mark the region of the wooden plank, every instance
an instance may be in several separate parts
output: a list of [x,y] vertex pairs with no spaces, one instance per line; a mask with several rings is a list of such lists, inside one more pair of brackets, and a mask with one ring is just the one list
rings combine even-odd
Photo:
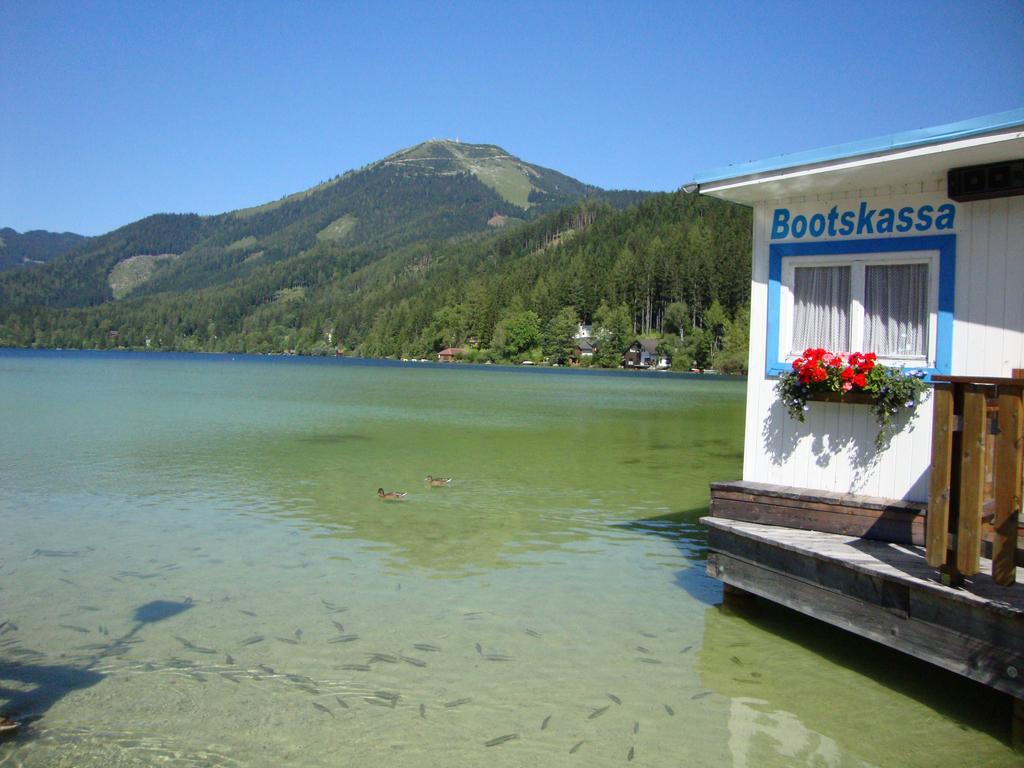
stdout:
[[769,497],[781,499],[789,499],[802,503],[819,503],[860,508],[907,508],[918,509],[923,507],[923,503],[867,495],[824,491],[818,489],[798,488],[748,481],[723,482],[710,483],[710,494],[712,498],[721,497],[738,498]]
[[1000,391],[999,402],[999,432],[996,439],[995,474],[995,508],[993,522],[993,578],[1000,585],[1009,585],[1015,582],[1018,522],[1020,514],[1022,490],[1022,447],[1024,443],[1024,391],[1020,388],[1003,387]]
[[952,448],[954,409],[953,387],[949,385],[935,385],[933,395],[933,418],[932,451],[929,485],[929,499],[926,529],[927,562],[934,567],[943,567],[947,558],[950,503],[950,489],[952,466]]
[[956,547],[956,568],[963,576],[972,576],[980,571],[981,522],[983,513],[985,478],[985,438],[987,431],[986,391],[981,386],[965,385],[964,392],[962,443],[960,456],[961,476],[958,510],[959,518]]
[[1024,656],[987,642],[904,616],[846,595],[724,553],[712,552],[707,560],[708,575],[734,586],[952,671],[1019,698],[1024,698],[1024,675],[1009,676],[1007,669],[1024,669]]
[[739,502],[730,500],[717,500],[712,506],[712,514],[717,518],[738,520],[792,528],[842,534],[878,540],[920,545],[924,543],[924,515],[906,512],[884,513],[863,510],[864,514],[855,514],[851,511],[818,510],[762,503]]
[[[997,586],[988,575],[981,575],[965,584],[963,588],[953,589],[936,581],[937,570],[926,563],[923,550],[913,547],[890,544],[834,534],[803,531],[709,517],[700,520],[708,529],[708,546],[710,550],[731,552],[747,559],[756,560],[746,542],[759,542],[765,545],[761,552],[774,549],[824,560],[831,560],[845,568],[861,572],[865,574],[932,590],[951,602],[974,605],[991,612],[1016,617],[1024,623],[1024,573],[1024,569],[1017,574],[1018,583],[1010,587]],[[986,570],[992,566],[985,560]],[[951,610],[960,610],[958,606],[951,606]],[[774,553],[764,557],[775,558]]]

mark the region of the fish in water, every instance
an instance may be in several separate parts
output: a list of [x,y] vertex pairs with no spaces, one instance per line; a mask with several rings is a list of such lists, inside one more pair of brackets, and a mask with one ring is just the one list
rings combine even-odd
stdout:
[[680,651],[681,654],[689,652],[692,648],[693,647],[692,645],[688,645]]
[[543,720],[540,727],[540,731],[546,730],[553,715],[549,714]]
[[606,693],[607,697],[617,705],[621,705],[622,703],[620,698],[614,694],[610,693]]
[[387,700],[376,697],[364,697],[364,701],[370,704],[392,708],[394,708],[397,703],[393,700]]
[[184,647],[195,652],[210,654],[215,654],[218,652],[214,649],[197,645],[186,639],[179,636],[175,636],[175,639],[179,641]]
[[508,734],[494,738],[484,743],[484,746],[489,747],[500,745],[519,738],[519,734]]
[[691,700],[695,700],[703,698],[711,695],[712,691],[703,691],[705,692],[700,692],[691,696]]
[[638,734],[640,727],[639,721],[635,721],[634,723],[633,732],[634,735]]
[[426,707],[424,703],[419,704],[419,711],[420,717],[425,719],[426,717]]
[[78,607],[81,609],[92,612],[97,612],[101,610],[98,607],[89,605],[83,605]]
[[366,664],[345,664],[341,666],[342,669],[356,671],[371,671],[370,665]]
[[539,638],[543,635],[535,630],[528,628],[524,629],[524,633],[532,637]]
[[299,641],[295,639],[289,638],[277,637],[279,638],[275,638],[281,642],[293,645],[298,645]]
[[594,719],[604,714],[610,707],[610,705],[606,705],[606,706],[599,708],[593,710],[587,719],[589,720]]
[[675,712],[673,708],[669,705],[667,704],[663,704],[663,706],[665,710],[669,716],[674,716]]
[[313,707],[332,716],[332,717],[336,717],[333,712],[330,708],[318,702],[313,702]]
[[237,684],[242,681],[236,676],[230,673],[221,673],[221,676]]
[[585,741],[579,741],[570,748],[569,754],[574,754],[581,748]]
[[426,652],[440,652],[442,649],[436,646],[424,643],[417,643],[413,645],[415,649]]
[[336,700],[341,707],[345,709],[349,709],[350,708],[346,701],[339,695],[335,695]]
[[397,663],[399,660],[397,656],[390,654],[377,652],[370,655],[370,661],[374,662]]
[[657,636],[658,635],[652,633],[646,632],[641,632],[640,634],[645,637],[650,638],[656,638]]
[[88,633],[91,631],[88,629],[80,626],[67,624],[60,624],[59,626],[63,628],[69,629],[81,633]]
[[512,660],[512,657],[506,655],[500,654],[488,654],[483,657],[487,660],[492,661],[508,661]]
[[225,658],[225,662],[229,665],[234,665],[235,663],[235,659],[229,654],[227,654]]
[[651,664],[659,664],[663,663],[660,660],[649,657],[638,657],[636,660],[640,662]]
[[403,656],[398,657],[403,661],[411,665],[418,667],[425,667],[428,665],[425,661],[412,657]]
[[636,646],[636,650],[642,653],[649,654],[652,652],[647,648],[643,646]]
[[252,617],[256,617],[259,615],[258,614],[250,610],[243,609],[239,609],[241,613],[248,615]]
[[345,631],[344,625],[337,621],[332,619],[332,623],[336,628],[338,631],[344,633]]
[[348,634],[346,635],[340,635],[327,641],[330,643],[346,643],[355,641],[359,639],[359,634]]
[[57,550],[37,549],[32,553],[32,557],[42,556],[49,557],[76,557],[80,556],[80,551],[62,550]]
[[296,629],[294,633],[296,639],[300,641],[301,641],[303,634],[303,633],[302,629]]
[[194,671],[190,671],[186,673],[193,678],[200,682],[206,682],[207,678],[203,675]]
[[635,755],[635,747],[631,746],[627,754],[627,761],[631,761],[634,759]]
[[478,654],[482,656],[483,652],[482,647],[480,643],[475,643],[475,648]]
[[462,698],[447,702],[443,705],[447,708],[454,708],[471,702],[473,700],[470,698]]
[[298,683],[296,687],[306,692],[310,693],[314,695],[320,695],[320,690],[313,685],[302,683]]
[[730,661],[738,665],[742,666],[743,662],[735,655],[730,657]]
[[377,698],[397,702],[401,698],[400,694],[394,692],[384,691],[375,691],[374,694]]
[[271,667],[263,664],[259,664],[257,668],[268,674],[275,674],[275,670]]
[[261,635],[255,635],[241,641],[238,645],[246,646],[258,643],[264,641],[265,637]]

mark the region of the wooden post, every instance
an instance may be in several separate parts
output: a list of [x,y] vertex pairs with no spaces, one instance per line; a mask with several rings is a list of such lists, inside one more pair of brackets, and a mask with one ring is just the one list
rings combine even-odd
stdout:
[[996,437],[995,466],[995,498],[992,576],[996,583],[1007,586],[1015,582],[1015,559],[1018,523],[1021,506],[1022,488],[1022,447],[1024,443],[1024,388],[1000,387],[998,424],[999,431]]
[[949,384],[936,384],[933,394],[933,429],[926,532],[927,561],[932,567],[941,568],[947,562],[952,452],[954,417],[954,405],[953,386]]
[[980,569],[981,528],[984,498],[985,476],[985,443],[987,420],[986,389],[981,386],[967,384],[964,388],[963,427],[961,454],[961,478],[958,511],[959,518],[956,548],[957,569],[965,576],[977,574]]

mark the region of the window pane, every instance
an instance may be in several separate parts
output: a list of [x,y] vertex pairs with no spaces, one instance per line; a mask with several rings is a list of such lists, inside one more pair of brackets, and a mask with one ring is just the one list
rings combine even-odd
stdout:
[[794,306],[793,351],[798,354],[808,347],[822,347],[832,351],[849,351],[850,266],[842,267],[802,267],[794,269]]
[[865,277],[865,349],[881,356],[901,358],[924,358],[927,354],[928,288],[928,264],[912,264],[911,265],[867,266]]

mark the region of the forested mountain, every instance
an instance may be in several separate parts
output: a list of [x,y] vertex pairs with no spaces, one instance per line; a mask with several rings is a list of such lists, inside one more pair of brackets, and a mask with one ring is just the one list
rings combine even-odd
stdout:
[[434,140],[395,154],[367,167],[340,175],[307,190],[264,205],[213,216],[157,214],[88,241],[40,268],[0,276],[0,306],[15,307],[39,306],[60,307],[92,306],[123,297],[200,289],[237,280],[266,265],[297,256],[320,244],[385,252],[417,241],[444,239],[487,230],[511,221],[530,220],[584,198],[604,199],[619,207],[642,198],[643,193],[608,193],[552,171],[523,162],[497,147]]
[[19,233],[11,228],[0,228],[0,271],[21,267],[42,264],[78,246],[88,238],[84,236],[68,232],[58,233],[41,230],[35,230]]
[[684,367],[707,364],[726,355],[742,361],[746,335],[745,308],[749,299],[750,214],[747,209],[717,200],[676,193],[652,195],[636,206],[620,212],[601,202],[585,202],[496,233],[450,240],[422,240],[389,248],[366,244],[355,248],[337,240],[320,240],[295,257],[261,265],[229,282],[192,291],[142,294],[92,307],[63,309],[32,307],[0,311],[0,344],[23,346],[148,347],[161,349],[328,354],[339,348],[370,356],[428,357],[445,346],[466,346],[470,359],[567,359],[578,321],[594,323],[602,337],[598,364],[618,365],[622,349],[637,335],[660,336]]
[[463,346],[469,359],[566,362],[573,352],[578,322],[595,326],[596,364],[618,366],[623,349],[639,336],[656,337],[678,366],[743,365],[750,272],[750,215],[747,209],[716,200],[676,193],[605,192],[548,169],[530,165],[493,146],[431,140],[272,203],[213,216],[159,213],[85,242],[42,266],[0,274],[0,346],[166,349],[272,353],[333,354],[339,350],[377,357],[431,357],[443,347]]

